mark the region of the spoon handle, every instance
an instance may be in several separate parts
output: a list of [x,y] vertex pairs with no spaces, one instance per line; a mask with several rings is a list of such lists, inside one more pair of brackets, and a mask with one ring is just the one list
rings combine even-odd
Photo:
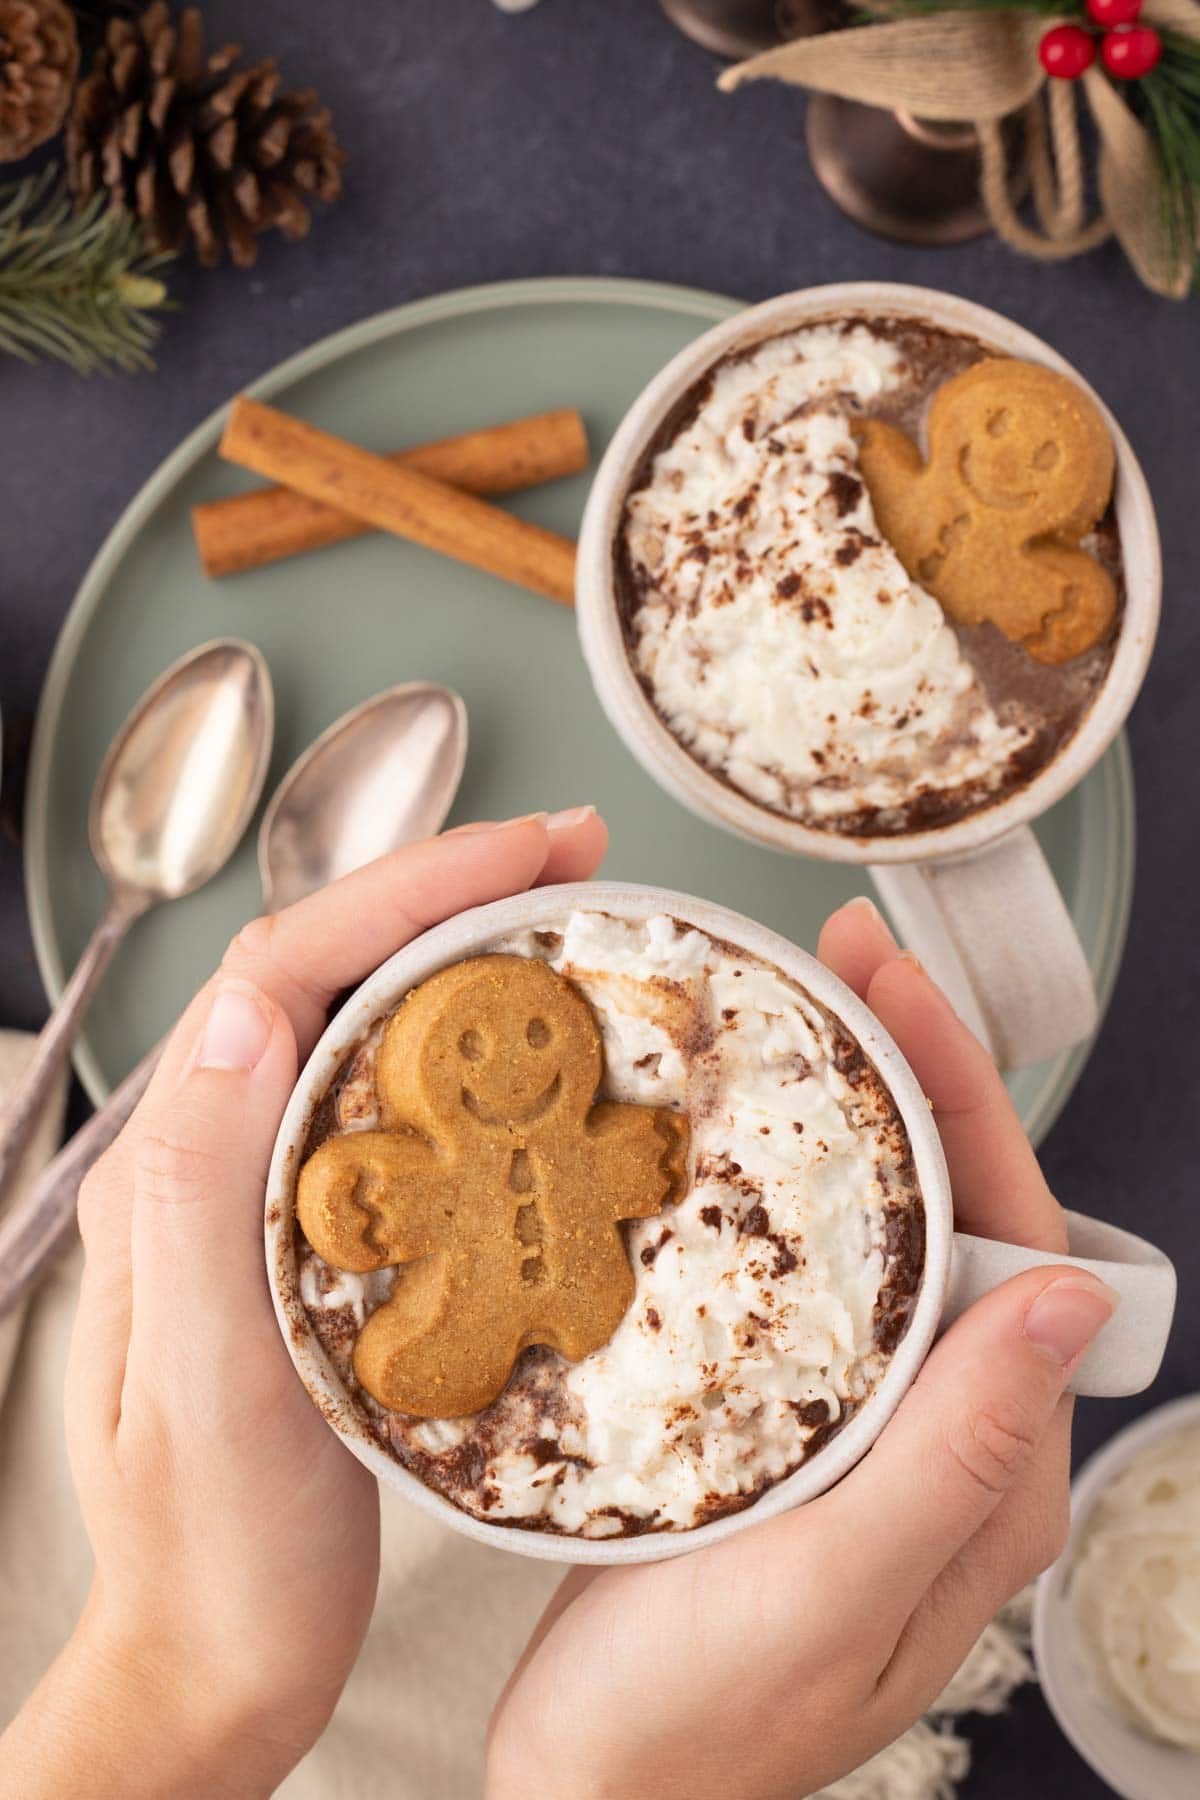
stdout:
[[107,907],[38,1039],[32,1060],[0,1113],[0,1201],[10,1189],[22,1156],[53,1083],[69,1055],[85,1011],[118,946],[135,918],[146,908],[143,901],[118,892],[111,895]]
[[120,1133],[148,1086],[165,1046],[165,1039],[153,1048],[51,1161],[0,1224],[0,1320],[36,1285],[45,1268],[75,1229],[78,1192],[84,1176]]

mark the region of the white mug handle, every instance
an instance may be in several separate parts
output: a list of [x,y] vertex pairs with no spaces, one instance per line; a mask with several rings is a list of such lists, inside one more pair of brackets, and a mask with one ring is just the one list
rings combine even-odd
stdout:
[[1058,886],[1032,831],[1024,825],[983,849],[963,856],[920,863],[872,866],[869,871],[901,941],[918,956],[1002,1069],[1012,1070],[1036,1063],[1090,1036],[1098,1025],[1098,1005],[1087,959]]
[[1037,1267],[1075,1265],[1099,1276],[1120,1294],[1120,1304],[1076,1370],[1069,1386],[1074,1394],[1119,1398],[1141,1392],[1153,1382],[1161,1364],[1172,1323],[1176,1293],[1176,1269],[1160,1249],[1133,1234],[1081,1214],[1067,1211],[1070,1255],[1062,1256],[955,1232],[949,1286],[940,1326],[945,1329],[974,1302],[1012,1276]]

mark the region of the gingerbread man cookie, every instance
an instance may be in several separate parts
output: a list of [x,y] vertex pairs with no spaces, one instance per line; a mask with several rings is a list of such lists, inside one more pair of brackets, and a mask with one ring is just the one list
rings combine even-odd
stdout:
[[929,463],[903,431],[875,419],[859,427],[861,466],[879,526],[912,577],[933,594],[952,617],[967,626],[990,620],[1038,661],[1057,665],[1098,644],[1112,625],[1118,603],[1113,579],[1078,543],[1103,515],[1112,492],[1115,452],[1103,418],[1091,400],[1068,377],[1035,363],[990,357],[944,383],[933,399],[928,418]]
[[595,1101],[605,1065],[597,1022],[579,989],[538,960],[490,954],[448,968],[416,988],[388,1023],[378,1054],[375,1083],[383,1129],[346,1132],[326,1139],[301,1170],[297,1193],[298,1220],[313,1249],[334,1267],[360,1273],[404,1264],[390,1298],[370,1316],[354,1348],[354,1370],[363,1387],[388,1409],[428,1417],[454,1417],[478,1411],[498,1396],[522,1347],[541,1343],[575,1361],[608,1341],[634,1296],[634,1278],[618,1222],[653,1215],[682,1191],[689,1135],[687,1119],[663,1109]]

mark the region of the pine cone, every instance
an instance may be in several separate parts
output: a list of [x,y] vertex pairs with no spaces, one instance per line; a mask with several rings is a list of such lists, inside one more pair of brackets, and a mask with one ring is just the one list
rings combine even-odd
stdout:
[[79,66],[79,46],[74,17],[62,0],[0,0],[0,162],[17,161],[58,132],[66,115]]
[[273,58],[240,69],[241,47],[232,43],[205,57],[203,18],[190,6],[173,22],[167,5],[159,0],[134,21],[111,19],[91,72],[79,87],[67,129],[68,173],[77,204],[82,207],[97,191],[108,190],[111,208],[136,213],[154,250],[179,251],[191,239],[202,264],[218,263],[223,240],[236,266],[251,267],[257,254],[256,236],[274,226],[293,241],[309,230],[309,197],[331,201],[340,193],[344,154],[334,135],[328,110],[318,107],[313,90],[283,91]]

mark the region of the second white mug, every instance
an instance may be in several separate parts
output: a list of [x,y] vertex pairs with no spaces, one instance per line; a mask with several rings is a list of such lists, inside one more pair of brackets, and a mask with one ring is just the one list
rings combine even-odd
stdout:
[[[745,310],[688,345],[645,389],[617,430],[597,471],[580,534],[576,606],[582,647],[596,690],[610,721],[640,763],[662,787],[698,815],[754,841],[806,856],[867,866],[903,940],[918,953],[1002,1068],[1014,1069],[1039,1061],[1089,1036],[1097,1024],[1097,1002],[1087,960],[1058,887],[1029,825],[1081,781],[1116,737],[1140,688],[1155,640],[1160,605],[1161,561],[1154,511],[1143,472],[1116,421],[1074,369],[1042,340],[987,308],[941,292],[886,283],[852,283],[802,290]],[[720,779],[692,756],[655,710],[631,663],[619,610],[614,552],[626,496],[657,435],[690,389],[717,362],[763,340],[816,321],[848,316],[909,319],[972,337],[992,351],[1044,364],[1067,374],[1096,401],[1111,433],[1116,455],[1115,512],[1124,569],[1125,605],[1111,664],[1095,700],[1072,737],[1031,779],[985,809],[943,826],[886,837],[852,837],[820,830],[761,805]]]

